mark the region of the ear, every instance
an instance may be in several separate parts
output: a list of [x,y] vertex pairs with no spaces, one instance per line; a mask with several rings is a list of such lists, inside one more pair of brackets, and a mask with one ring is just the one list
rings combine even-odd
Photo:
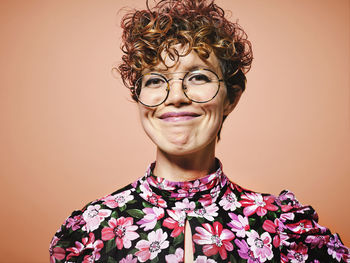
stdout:
[[234,99],[231,103],[228,97],[227,98],[225,102],[224,111],[224,116],[228,116],[231,113],[238,103],[243,92],[241,87],[237,85],[235,85],[230,88],[233,89],[235,94],[234,96]]

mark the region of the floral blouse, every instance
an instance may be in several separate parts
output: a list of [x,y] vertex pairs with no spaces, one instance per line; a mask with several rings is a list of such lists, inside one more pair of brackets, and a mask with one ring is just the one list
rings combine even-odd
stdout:
[[302,206],[290,191],[282,191],[278,197],[268,194],[263,194],[244,189],[229,180],[223,172],[219,160],[217,172],[194,181],[186,182],[172,182],[152,174],[155,163],[151,165],[144,176],[133,183],[109,195],[88,204],[81,210],[75,211],[67,219],[52,239],[50,247],[50,262],[118,262],[125,263],[148,262],[164,262],[175,263],[184,261],[184,229],[186,220],[191,226],[194,256],[193,261],[199,263],[229,262],[233,263],[284,262],[350,262],[349,249],[344,246],[337,234],[331,234],[328,229],[319,225],[316,212],[309,206]]

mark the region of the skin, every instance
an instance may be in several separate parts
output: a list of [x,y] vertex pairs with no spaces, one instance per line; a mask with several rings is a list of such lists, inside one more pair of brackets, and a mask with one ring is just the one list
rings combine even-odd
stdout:
[[[222,124],[223,116],[229,114],[235,107],[239,99],[241,94],[238,95],[233,103],[230,103],[227,96],[227,91],[224,82],[220,82],[220,87],[219,92],[214,99],[206,103],[196,103],[189,100],[182,91],[182,82],[177,80],[172,80],[170,83],[170,92],[168,98],[164,103],[156,107],[147,107],[139,103],[138,106],[141,123],[146,133],[157,147],[156,158],[156,165],[153,171],[155,175],[171,181],[188,181],[197,179],[215,171],[215,150],[217,134]],[[178,61],[172,61],[165,53],[163,56],[166,66],[172,66],[166,71],[166,67],[162,64],[155,67],[152,71],[166,72],[170,73],[178,72],[180,73],[172,74],[172,78],[182,78],[184,74],[180,72],[186,72],[196,67],[210,69],[218,74],[219,78],[223,78],[218,59],[212,52],[208,59],[204,60],[199,57],[196,52],[192,50],[189,54],[184,56],[180,56]],[[188,118],[173,118],[170,122],[160,118],[161,115],[169,112],[192,112],[198,114],[198,117]],[[180,54],[184,55],[186,49],[178,45],[174,46]]]

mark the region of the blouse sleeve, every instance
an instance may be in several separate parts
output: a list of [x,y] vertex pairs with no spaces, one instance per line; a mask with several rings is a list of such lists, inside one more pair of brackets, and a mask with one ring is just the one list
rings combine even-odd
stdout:
[[83,218],[83,214],[84,210],[79,210],[73,212],[65,221],[58,231],[56,232],[51,241],[49,250],[50,254],[50,263],[67,262],[82,262],[85,260],[89,260],[93,255],[93,249],[89,249],[94,242],[95,242],[94,238],[93,233],[89,233],[84,230],[86,224]]
[[285,190],[278,196],[276,201],[279,203],[282,211],[277,221],[277,230],[279,234],[280,244],[281,262],[311,262],[315,263],[326,262],[350,262],[350,253],[348,248],[344,246],[337,234],[332,234],[327,228],[323,227],[318,224],[318,216],[314,209],[310,206],[302,206],[297,200],[292,192]]

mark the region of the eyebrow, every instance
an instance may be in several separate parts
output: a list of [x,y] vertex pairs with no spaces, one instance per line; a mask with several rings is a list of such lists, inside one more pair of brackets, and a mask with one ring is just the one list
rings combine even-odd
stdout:
[[[186,72],[193,71],[201,69],[206,69],[211,70],[215,72],[215,70],[205,65],[194,65],[190,67],[185,69],[184,71],[180,71],[182,72]],[[143,73],[145,74],[153,72],[158,72],[164,74],[168,73],[168,70],[166,69],[162,69],[154,67],[150,67],[152,68],[148,68],[146,72]],[[169,74],[171,74],[170,71]],[[176,73],[175,71],[174,73]]]

